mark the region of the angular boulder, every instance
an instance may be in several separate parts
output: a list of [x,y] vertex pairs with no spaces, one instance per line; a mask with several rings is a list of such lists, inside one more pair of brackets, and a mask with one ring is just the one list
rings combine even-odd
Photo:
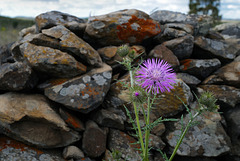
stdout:
[[44,13],[43,13],[37,16],[36,16],[35,20],[38,33],[39,32],[43,29],[49,28],[53,26],[60,25],[66,25],[70,22],[84,23],[84,20],[79,18],[75,16],[74,16],[64,13],[57,11],[52,11]]
[[125,9],[127,10],[122,10],[110,13],[105,15],[99,16],[94,16],[89,18],[85,32],[84,38],[88,41],[95,40],[93,41],[101,46],[114,45],[120,45],[124,43],[129,43],[133,44],[140,43],[145,39],[152,37],[160,33],[160,26],[157,22],[153,20],[145,13],[141,11],[133,9]]
[[43,148],[52,148],[63,147],[68,145],[79,140],[81,137],[78,133],[68,128],[66,124],[51,106],[50,102],[44,96],[36,94],[35,95],[15,93],[7,93],[0,95],[0,131],[4,134],[15,139],[23,142],[28,144]]
[[104,65],[100,68],[95,68],[85,74],[66,81],[63,81],[61,84],[55,85],[45,88],[44,92],[47,97],[52,100],[59,103],[64,105],[73,110],[85,113],[87,113],[98,107],[102,102],[109,89],[112,76],[112,71],[111,67],[106,64],[102,64]]
[[55,77],[71,77],[82,74],[86,72],[86,66],[76,60],[75,58],[68,54],[59,50],[50,48],[48,47],[38,46],[28,43],[22,43],[24,44],[20,45],[20,49],[24,57],[32,68],[38,71],[46,73]]
[[221,62],[217,59],[186,59],[179,62],[181,63],[180,70],[183,72],[185,72],[194,76],[195,76],[200,79],[204,79],[219,68],[221,66]]
[[186,24],[192,25],[194,29],[194,34],[192,35],[206,35],[213,24],[213,21],[211,16],[205,15],[198,15],[192,14],[188,15],[183,13],[171,11],[163,10],[157,10],[150,15],[151,18],[155,20],[161,24],[175,23]]
[[203,81],[203,84],[223,84],[236,87],[239,88],[240,86],[240,61],[234,61],[226,65],[219,69],[210,76]]
[[164,45],[172,51],[177,58],[181,60],[187,58],[189,58],[192,54],[194,42],[194,37],[192,35],[188,34],[188,35],[178,38],[173,39],[168,41],[166,41],[162,44]]
[[58,40],[59,40],[59,46],[64,50],[80,58],[80,61],[85,62],[86,62],[91,65],[99,67],[102,65],[102,60],[100,56],[97,51],[93,48],[87,43],[83,40],[77,36],[69,30],[63,26],[59,25],[60,26],[56,26],[49,29],[42,30],[42,33],[50,37],[52,37]]
[[83,134],[82,148],[87,155],[94,158],[101,156],[105,151],[106,150],[107,138],[106,133],[101,129],[100,129],[96,123],[90,120],[86,122],[86,129]]
[[223,63],[227,63],[231,62],[235,58],[237,54],[239,49],[235,48],[230,44],[225,41],[220,40],[216,40],[203,37],[204,36],[198,36],[200,37],[196,37],[194,41],[194,49],[193,56],[197,58],[208,58],[206,59],[213,58],[217,58]]

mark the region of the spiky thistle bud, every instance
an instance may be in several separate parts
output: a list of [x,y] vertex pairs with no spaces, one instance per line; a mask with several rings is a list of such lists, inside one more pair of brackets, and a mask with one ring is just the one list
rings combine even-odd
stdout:
[[119,56],[123,57],[127,56],[130,50],[130,47],[129,46],[125,44],[126,45],[123,45],[119,47],[118,48],[116,52]]
[[134,87],[130,89],[130,98],[132,102],[140,103],[141,104],[145,102],[146,100],[147,95],[145,90],[139,86],[135,85]]
[[219,106],[217,105],[216,104],[217,99],[214,97],[213,93],[212,93],[208,91],[207,91],[203,93],[202,93],[199,99],[199,102],[202,106],[200,110],[206,110],[212,112],[217,111],[215,110],[219,109]]

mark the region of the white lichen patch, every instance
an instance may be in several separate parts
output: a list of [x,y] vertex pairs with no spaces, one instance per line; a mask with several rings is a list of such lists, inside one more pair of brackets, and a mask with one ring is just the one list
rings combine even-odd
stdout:
[[90,97],[89,96],[88,94],[84,94],[82,97],[82,99],[86,99]]
[[98,85],[104,85],[106,82],[107,81],[103,76],[95,74],[95,75],[92,76]]
[[91,81],[91,77],[89,76],[84,76],[82,79],[84,83],[87,83]]
[[60,95],[65,96],[75,96],[79,94],[81,90],[85,89],[86,85],[84,84],[81,84],[77,85],[70,85],[70,86],[66,88],[62,88],[60,92]]
[[73,103],[74,103],[74,99],[71,99],[70,102]]
[[112,77],[112,76],[111,72],[103,72],[103,76],[108,79],[111,79]]

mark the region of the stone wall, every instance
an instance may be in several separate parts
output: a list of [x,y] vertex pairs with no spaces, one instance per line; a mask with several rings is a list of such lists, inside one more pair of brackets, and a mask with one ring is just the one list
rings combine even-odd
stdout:
[[[140,156],[136,148],[140,148],[138,144],[131,144],[137,141],[131,134],[133,133],[129,119],[126,115],[125,106],[132,112],[132,106],[129,102],[128,89],[116,80],[129,83],[129,76],[126,70],[117,62],[123,59],[116,54],[116,50],[120,45],[128,43],[133,51],[144,59],[151,58],[159,58],[167,61],[174,68],[178,78],[173,90],[169,93],[160,94],[151,115],[151,122],[159,117],[170,118],[179,118],[183,114],[183,123],[186,124],[190,116],[186,112],[182,102],[178,100],[177,95],[191,110],[197,107],[193,92],[197,95],[204,91],[212,91],[220,104],[220,113],[205,113],[197,118],[198,124],[190,129],[178,151],[175,160],[182,161],[190,160],[213,161],[227,161],[240,160],[240,143],[239,139],[240,131],[240,122],[239,118],[240,110],[240,24],[223,24],[212,28],[212,18],[208,16],[187,15],[180,13],[168,11],[156,11],[150,15],[138,10],[132,9],[118,11],[104,15],[90,17],[87,21],[71,15],[55,11],[40,14],[35,19],[36,24],[29,28],[23,29],[19,34],[19,41],[0,47],[0,121],[0,160],[11,161],[15,159],[30,160],[69,160],[73,161],[82,160],[113,160],[113,154],[119,152],[121,160],[140,161]],[[160,124],[153,129],[150,136],[151,156],[150,161],[158,161],[163,159],[157,149],[161,149],[168,154],[172,152],[181,131],[181,121],[177,122]],[[139,58],[133,63],[138,64]]]

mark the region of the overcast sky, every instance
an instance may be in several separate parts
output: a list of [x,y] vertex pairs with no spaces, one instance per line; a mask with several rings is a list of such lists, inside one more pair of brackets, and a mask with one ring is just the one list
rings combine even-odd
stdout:
[[[189,10],[188,6],[189,0],[0,0],[0,15],[13,17],[20,16],[34,17],[42,13],[49,11],[55,10],[70,14],[79,17],[88,17],[89,15],[94,16],[105,14],[115,11],[123,9],[138,9],[143,11],[149,14],[154,10],[158,9],[159,10],[167,10],[181,12],[186,14]],[[220,13],[224,19],[240,19],[240,0],[221,0],[221,4]]]

